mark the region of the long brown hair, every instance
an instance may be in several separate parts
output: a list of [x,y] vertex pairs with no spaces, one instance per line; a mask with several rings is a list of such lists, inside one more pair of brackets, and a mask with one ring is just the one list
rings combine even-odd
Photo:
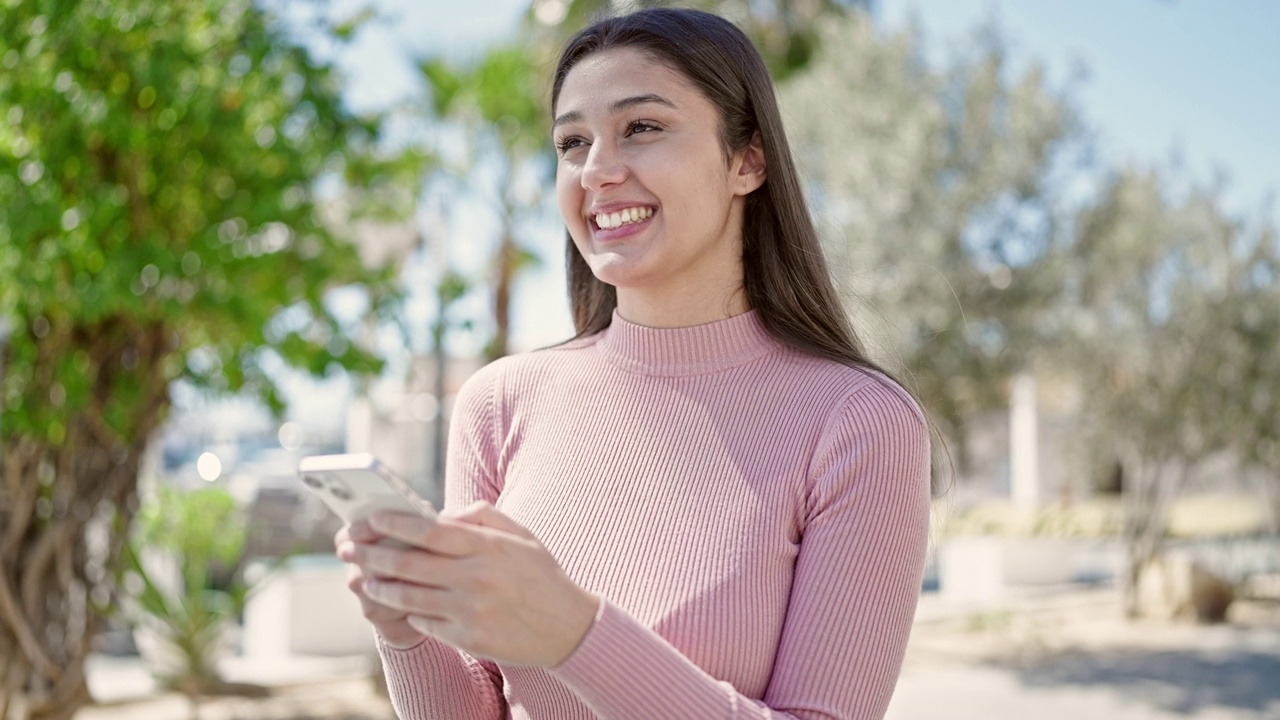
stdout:
[[[573,35],[563,50],[554,73],[551,106],[555,106],[567,75],[578,62],[594,53],[624,47],[638,50],[682,73],[719,109],[722,144],[726,157],[746,148],[758,133],[763,147],[767,180],[747,197],[743,221],[743,260],[745,297],[771,335],[795,349],[850,365],[881,370],[870,360],[841,307],[804,196],[779,113],[773,83],[763,59],[745,34],[730,22],[715,15],[691,9],[648,9],[596,22]],[[616,288],[597,279],[569,237],[566,250],[569,297],[578,338],[596,333],[609,326],[616,303]]]

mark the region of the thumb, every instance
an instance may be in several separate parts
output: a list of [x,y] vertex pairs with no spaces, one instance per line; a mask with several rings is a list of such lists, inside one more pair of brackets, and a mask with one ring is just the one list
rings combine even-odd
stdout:
[[473,504],[453,515],[451,519],[461,522],[501,531],[529,539],[537,539],[528,530],[498,510],[487,502],[481,501]]

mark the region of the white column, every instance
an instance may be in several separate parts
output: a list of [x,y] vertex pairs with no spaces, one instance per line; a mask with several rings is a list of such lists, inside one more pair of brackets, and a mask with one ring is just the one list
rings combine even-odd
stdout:
[[1040,507],[1040,481],[1038,473],[1038,442],[1037,387],[1035,377],[1027,373],[1020,373],[1012,379],[1010,403],[1010,465],[1011,499],[1019,510],[1034,511]]
[[354,391],[347,412],[345,447],[345,452],[352,453],[371,452],[373,441],[374,410],[372,402],[363,389],[357,387]]

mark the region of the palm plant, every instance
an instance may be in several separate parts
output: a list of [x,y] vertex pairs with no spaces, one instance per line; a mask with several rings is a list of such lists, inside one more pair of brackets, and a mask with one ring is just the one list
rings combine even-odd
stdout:
[[138,628],[158,640],[164,666],[157,669],[157,679],[166,687],[181,692],[196,701],[200,696],[225,692],[229,687],[218,674],[217,663],[226,646],[226,633],[243,612],[252,585],[244,579],[243,556],[247,532],[237,501],[224,489],[211,487],[187,492],[162,486],[153,498],[141,507],[134,530],[125,548],[125,586],[134,591],[127,613]]

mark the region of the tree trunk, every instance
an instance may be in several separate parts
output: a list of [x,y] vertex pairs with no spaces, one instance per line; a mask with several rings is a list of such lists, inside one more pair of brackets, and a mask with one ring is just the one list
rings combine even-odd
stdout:
[[[0,492],[0,671],[0,717],[4,720],[67,720],[90,699],[83,666],[94,635],[116,597],[116,583],[123,542],[137,506],[136,488],[139,467],[148,436],[158,425],[169,400],[161,363],[172,347],[161,325],[141,329],[110,322],[73,334],[88,349],[95,387],[87,407],[67,416],[65,439],[57,445],[28,436],[8,434],[3,438]],[[128,374],[131,389],[139,389],[126,438],[108,427],[103,412],[116,395],[120,379]]]
[[486,354],[488,360],[495,360],[509,354],[510,317],[512,300],[512,288],[515,272],[516,249],[514,237],[509,223],[505,223],[496,259],[496,273],[494,296],[495,335],[488,348]]
[[1120,580],[1121,605],[1126,618],[1135,618],[1140,614],[1138,584],[1144,568],[1157,557],[1163,546],[1167,530],[1169,506],[1180,488],[1186,472],[1185,465],[1172,468],[1169,460],[1138,456],[1135,454],[1125,461],[1124,466],[1124,559]]

